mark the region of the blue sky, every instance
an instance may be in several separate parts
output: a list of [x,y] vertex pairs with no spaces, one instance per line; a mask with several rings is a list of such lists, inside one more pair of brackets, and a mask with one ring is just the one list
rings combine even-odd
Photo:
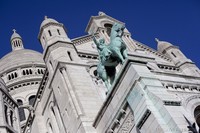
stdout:
[[12,34],[12,30],[14,27],[22,37],[24,42],[24,47],[42,52],[42,48],[37,38],[40,25],[43,20],[45,15],[58,21],[64,24],[68,31],[68,37],[73,38],[78,37],[86,34],[85,29],[91,16],[96,16],[100,10],[110,16],[126,23],[126,27],[131,33],[133,38],[155,49],[157,46],[154,38],[156,37],[162,40],[170,42],[175,45],[179,46],[185,55],[192,60],[200,67],[200,4],[200,0],[126,0],[122,1],[118,0],[57,0],[7,0],[1,0],[0,3],[0,47],[1,45],[0,58],[11,51],[10,40]]

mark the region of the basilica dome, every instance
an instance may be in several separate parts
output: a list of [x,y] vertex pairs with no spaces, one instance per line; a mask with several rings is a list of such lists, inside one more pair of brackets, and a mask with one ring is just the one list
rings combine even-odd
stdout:
[[42,54],[36,51],[27,49],[24,49],[23,42],[21,37],[17,32],[16,34],[16,30],[13,30],[14,33],[12,35],[10,40],[12,48],[12,51],[0,59],[0,75],[1,77],[4,81],[7,87],[9,92],[17,88],[23,88],[21,87],[26,85],[24,84],[21,83],[23,82],[27,82],[28,86],[30,84],[38,84],[41,80],[46,67],[45,64],[43,60]]
[[2,58],[1,57],[0,64],[0,72],[3,71],[5,71],[9,69],[16,68],[20,66],[24,66],[34,64],[42,64],[43,66],[44,62],[42,58],[42,54],[38,52],[32,50],[24,49],[19,49],[21,50],[16,50],[9,53]]
[[[16,34],[16,30],[13,30],[14,33],[12,35],[10,39],[11,44],[12,48],[12,51],[0,59],[0,77],[3,79],[2,83],[0,78],[0,86],[4,91],[9,93],[12,97],[18,104],[19,105],[25,105],[23,106],[31,105],[33,104],[37,92],[44,73],[45,73],[46,69],[46,66],[43,60],[43,58],[42,54],[36,51],[27,49],[24,48],[22,37],[17,33]],[[20,125],[24,125],[28,117],[29,113],[27,110],[21,109],[21,111],[19,111]]]

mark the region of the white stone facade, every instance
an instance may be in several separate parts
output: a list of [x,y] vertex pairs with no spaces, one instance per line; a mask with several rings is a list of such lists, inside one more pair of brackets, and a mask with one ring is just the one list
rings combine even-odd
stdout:
[[[45,72],[46,67],[42,58],[42,54],[38,52],[32,50],[26,49],[24,49],[23,42],[21,37],[14,29],[14,33],[11,37],[11,41],[12,51],[0,59],[0,74],[6,85],[9,93],[16,102],[20,105],[26,106],[32,104],[34,100],[40,83],[44,72]],[[19,110],[20,118],[20,124],[22,129],[23,129],[27,119],[29,115],[29,111],[28,110],[24,108],[20,108]]]
[[3,133],[20,133],[21,131],[19,121],[18,110],[18,106],[14,99],[12,98],[8,92],[5,82],[1,79],[0,80],[0,112],[0,132]]
[[[158,46],[157,51],[133,39],[130,32],[126,28],[122,38],[126,45],[128,50],[128,58],[123,65],[117,66],[117,77],[110,91],[108,91],[101,80],[97,78],[96,72],[98,61],[98,53],[92,39],[92,33],[98,39],[104,37],[107,44],[110,41],[109,36],[112,25],[114,22],[123,23],[109,16],[102,12],[97,16],[92,16],[90,19],[86,29],[87,35],[72,39],[68,38],[64,25],[53,19],[45,17],[45,19],[41,24],[38,38],[43,48],[43,57],[37,52],[25,49],[20,35],[14,32],[11,38],[11,43],[13,51],[0,60],[0,73],[2,78],[5,82],[11,96],[16,100],[22,100],[23,105],[29,105],[31,96],[35,95],[35,101],[31,103],[32,107],[25,111],[26,117],[20,124],[24,133],[122,133],[188,133],[187,125],[195,123],[197,130],[200,125],[200,72],[198,67],[189,59],[184,55],[178,47],[170,43],[156,39]],[[22,54],[31,55],[19,59]],[[12,60],[12,62],[6,63],[8,60]]]

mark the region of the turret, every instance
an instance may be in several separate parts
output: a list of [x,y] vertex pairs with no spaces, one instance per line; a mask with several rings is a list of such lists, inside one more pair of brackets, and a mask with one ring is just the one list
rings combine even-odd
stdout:
[[13,33],[10,40],[13,52],[15,50],[17,50],[24,49],[23,44],[23,42],[21,36],[17,33],[16,32],[15,28],[14,30],[13,28]]
[[179,48],[180,47],[174,46],[174,45],[170,43],[165,41],[161,41],[156,38],[155,40],[157,41],[157,48],[158,52],[159,52],[166,55],[166,56],[170,57],[176,66],[181,68],[184,73],[188,75],[195,76],[200,76],[199,70],[197,66],[189,59],[183,54]]
[[50,74],[54,70],[56,66],[56,62],[71,62],[71,61],[75,62],[80,60],[73,44],[67,35],[66,30],[63,24],[51,18],[49,18],[45,17],[44,21],[41,23],[40,30],[38,37],[39,40],[44,50],[43,54],[44,56],[44,61],[45,61],[50,72]]
[[45,16],[45,18],[43,22],[41,23],[40,30],[38,37],[39,40],[42,45],[42,46],[45,50],[49,45],[53,45],[52,44],[57,42],[58,41],[67,42],[71,42],[66,33],[66,29],[65,29],[64,25],[51,18],[47,18],[47,16]]
[[[102,39],[103,38],[104,38],[106,43],[109,43],[110,41],[110,39],[111,29],[114,23],[126,24],[122,22],[109,16],[103,12],[100,11],[98,14],[98,16],[93,16],[91,17],[89,22],[86,28],[86,31],[87,33],[93,35],[91,34],[98,33]],[[131,34],[125,27],[124,31],[123,36],[122,38],[125,43],[127,46],[128,50],[135,50],[137,46],[136,45],[133,41],[131,37]]]

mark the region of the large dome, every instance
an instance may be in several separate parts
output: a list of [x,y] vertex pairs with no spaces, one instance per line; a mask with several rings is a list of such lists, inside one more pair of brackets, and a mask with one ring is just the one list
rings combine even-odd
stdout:
[[15,50],[9,53],[2,58],[1,57],[0,64],[0,72],[8,70],[16,67],[17,69],[17,67],[25,65],[38,64],[44,65],[44,60],[43,62],[42,54],[38,52],[31,50],[26,49],[23,49],[19,50]]

